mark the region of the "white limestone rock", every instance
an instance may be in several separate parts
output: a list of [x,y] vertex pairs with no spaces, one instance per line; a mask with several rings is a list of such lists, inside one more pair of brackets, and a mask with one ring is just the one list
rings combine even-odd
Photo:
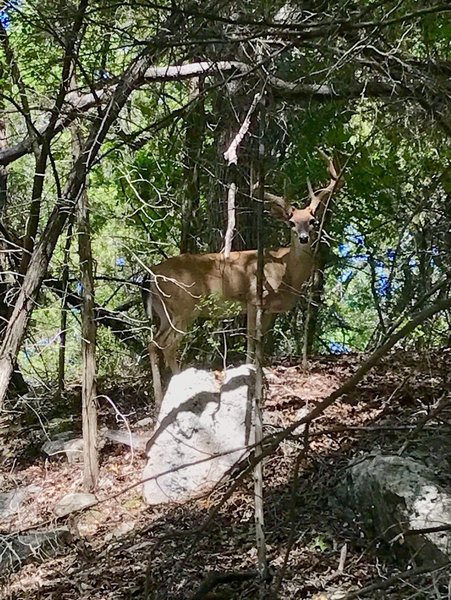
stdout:
[[150,505],[168,502],[182,502],[200,495],[213,488],[234,465],[245,457],[253,440],[252,407],[255,372],[253,366],[245,365],[227,372],[221,388],[212,373],[191,368],[173,377],[163,401],[155,430],[147,446],[148,461],[143,474],[144,483],[143,488],[145,501]]

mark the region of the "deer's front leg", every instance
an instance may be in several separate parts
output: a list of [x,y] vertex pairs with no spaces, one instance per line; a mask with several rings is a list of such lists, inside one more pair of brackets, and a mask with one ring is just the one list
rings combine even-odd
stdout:
[[247,310],[247,344],[246,361],[251,364],[254,360],[255,350],[256,322],[256,306],[248,303]]
[[[247,349],[246,358],[247,362],[253,362],[255,357],[256,327],[257,309],[255,305],[248,305],[247,318]],[[265,336],[271,327],[275,319],[275,315],[264,311],[262,315],[261,326],[262,343],[264,343]]]

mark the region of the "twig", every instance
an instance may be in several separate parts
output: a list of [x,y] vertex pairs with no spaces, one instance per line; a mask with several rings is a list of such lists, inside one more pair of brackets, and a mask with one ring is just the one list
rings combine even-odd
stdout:
[[428,421],[432,420],[434,418],[451,403],[451,399],[449,394],[444,394],[437,404],[430,413],[424,416],[415,427],[411,432],[402,446],[398,452],[399,455],[403,454],[414,437],[417,434],[424,428]]
[[251,117],[262,97],[263,92],[259,92],[255,94],[255,95],[251,105],[245,118],[237,134],[224,154],[224,157],[227,161],[229,166],[233,164],[237,164],[238,159],[237,152],[239,145],[248,131],[250,126],[251,121]]
[[235,229],[236,217],[235,203],[237,186],[236,181],[236,168],[238,160],[237,150],[239,146],[249,129],[251,122],[251,117],[262,97],[262,91],[255,94],[254,98],[245,118],[237,134],[232,141],[229,147],[224,154],[225,161],[227,160],[230,173],[230,182],[228,192],[227,208],[228,214],[228,220],[224,243],[224,254],[227,259],[230,255],[233,235]]
[[364,595],[377,590],[385,589],[399,583],[400,580],[409,579],[418,575],[429,574],[447,568],[451,566],[451,561],[447,561],[435,567],[424,567],[403,571],[384,580],[380,580],[357,591],[349,593],[343,597],[343,600],[353,600],[364,596]]
[[214,572],[207,575],[195,594],[190,597],[189,600],[201,600],[206,597],[207,594],[217,586],[223,584],[235,582],[240,582],[255,578],[259,574],[255,571],[245,571],[241,572],[236,572],[224,573]]

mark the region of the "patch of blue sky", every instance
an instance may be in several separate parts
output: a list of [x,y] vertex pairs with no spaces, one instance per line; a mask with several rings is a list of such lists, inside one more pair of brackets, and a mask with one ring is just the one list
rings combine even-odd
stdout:
[[348,239],[354,243],[360,245],[364,245],[365,243],[364,235],[356,231],[351,234],[350,234]]
[[1,10],[0,11],[0,23],[5,29],[9,28],[11,21],[10,22],[10,17],[8,13],[5,9]]
[[341,243],[338,248],[339,256],[342,257],[346,257],[350,254],[351,250],[351,248],[349,244],[347,243]]
[[357,254],[349,257],[349,261],[352,265],[357,266],[363,266],[368,260],[368,254]]
[[330,341],[328,345],[329,347],[329,351],[333,354],[347,354],[351,352],[351,350],[346,344],[339,342],[334,341]]
[[340,257],[349,259],[354,264],[361,264],[362,260],[366,261],[368,257],[364,252],[360,251],[359,254],[353,254],[355,251],[355,246],[365,246],[364,236],[353,226],[349,224],[344,233],[345,241],[338,245],[338,253]]
[[126,261],[125,257],[117,257],[116,260],[116,266],[120,267],[124,267],[126,265]]
[[339,280],[340,282],[345,284],[349,282],[353,277],[355,272],[351,269],[345,269],[345,270],[341,272],[339,276]]
[[19,6],[22,0],[8,0],[2,7],[0,10],[0,22],[2,26],[6,29],[10,28],[11,22],[11,15]]
[[390,289],[390,283],[389,279],[387,275],[386,275],[379,277],[379,278],[376,282],[376,291],[379,296],[384,297],[389,293]]
[[396,257],[396,250],[390,248],[386,250],[387,257],[390,261],[394,261]]

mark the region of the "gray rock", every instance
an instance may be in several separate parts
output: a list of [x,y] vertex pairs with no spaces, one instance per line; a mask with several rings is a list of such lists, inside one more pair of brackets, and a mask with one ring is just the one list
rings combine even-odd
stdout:
[[[391,544],[394,551],[398,552],[400,558],[404,558],[407,550],[409,557],[415,557],[415,562],[424,565],[434,566],[451,558],[451,530],[446,531],[411,534],[416,530],[435,528],[451,525],[451,496],[440,487],[433,472],[422,464],[410,458],[390,456],[371,456],[360,461],[349,469],[345,484],[341,486],[338,493],[340,500],[353,510],[361,515],[363,528],[372,536],[382,536]],[[401,535],[408,531],[409,535]]]
[[146,427],[150,428],[153,424],[155,420],[151,417],[144,417],[134,423],[134,427],[137,428]]
[[163,401],[155,430],[147,446],[148,461],[143,474],[144,481],[143,490],[145,499],[148,504],[171,502],[181,502],[200,495],[213,488],[234,464],[245,457],[253,440],[252,421],[252,403],[255,374],[253,366],[245,365],[228,371],[221,389],[212,373],[191,368],[173,377]]
[[69,463],[83,462],[83,438],[70,438],[65,434],[61,434],[61,438],[57,435],[58,439],[51,440],[47,441],[42,445],[41,450],[50,457],[59,456],[65,454]]
[[152,433],[145,435],[134,433],[130,433],[124,430],[107,430],[104,434],[105,438],[116,443],[122,444],[126,445],[130,447],[134,450],[140,452],[144,452],[146,448],[147,443]]
[[58,517],[62,517],[76,511],[93,505],[97,503],[96,497],[90,493],[78,492],[80,493],[74,493],[68,494],[61,499],[54,508],[54,512]]
[[23,503],[32,495],[41,491],[41,487],[34,485],[30,485],[28,486],[15,488],[15,489],[5,493],[0,494],[0,518],[6,518],[20,510]]
[[135,523],[130,521],[130,522],[125,521],[117,526],[111,531],[107,533],[104,539],[105,541],[109,541],[115,538],[119,538],[123,537],[132,531],[135,527]]
[[65,440],[48,440],[43,444],[41,448],[42,452],[50,456],[55,456],[64,452],[64,448]]
[[58,554],[62,547],[71,542],[71,536],[67,527],[63,527],[49,531],[44,531],[25,534],[13,534],[0,536],[0,573],[4,573],[17,567],[25,560],[31,557],[43,559]]
[[63,446],[63,450],[66,455],[68,462],[71,464],[83,462],[83,448],[84,446],[82,438],[77,438],[66,441]]

